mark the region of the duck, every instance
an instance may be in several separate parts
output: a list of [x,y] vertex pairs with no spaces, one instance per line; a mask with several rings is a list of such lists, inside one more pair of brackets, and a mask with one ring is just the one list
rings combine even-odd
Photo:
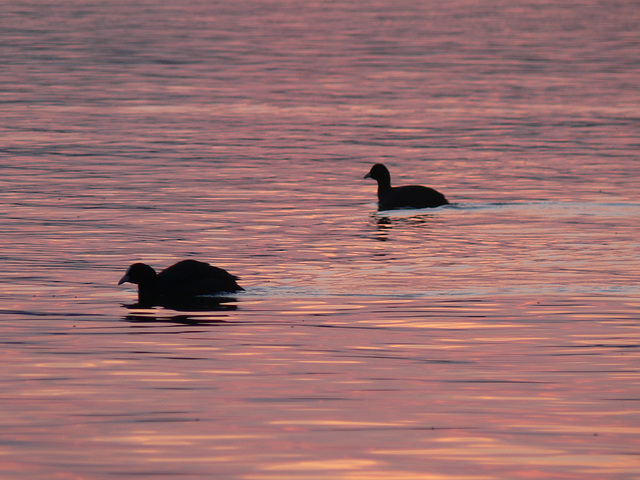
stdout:
[[123,277],[119,280],[118,286],[126,282],[138,285],[138,302],[136,306],[141,307],[186,305],[199,303],[201,296],[225,293],[231,293],[244,290],[237,282],[238,278],[221,268],[213,266],[208,263],[190,259],[180,261],[158,273],[150,266],[144,263],[135,263],[130,265]]
[[383,164],[377,162],[363,178],[371,178],[377,181],[378,185],[377,195],[378,195],[378,211],[412,208],[429,208],[438,207],[449,203],[443,194],[432,188],[419,185],[412,185],[393,187],[391,185],[390,173],[387,167]]

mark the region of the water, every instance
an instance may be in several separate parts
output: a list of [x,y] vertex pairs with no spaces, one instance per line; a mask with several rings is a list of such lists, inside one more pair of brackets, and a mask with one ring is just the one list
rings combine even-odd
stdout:
[[[2,2],[0,191],[1,205],[0,339],[2,343],[0,477],[10,479],[74,478],[413,479],[640,479],[639,310],[638,174],[640,10],[634,2],[444,2],[178,2]],[[136,290],[116,284],[129,264],[141,260],[161,269],[185,257],[209,261],[240,276],[246,290],[219,311],[131,310]],[[426,183],[445,193],[453,205],[431,210],[376,213],[374,182],[361,179],[375,161],[388,164],[394,184]]]

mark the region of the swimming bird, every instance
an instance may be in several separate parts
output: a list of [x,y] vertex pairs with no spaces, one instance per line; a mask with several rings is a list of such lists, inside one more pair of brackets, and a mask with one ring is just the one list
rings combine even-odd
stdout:
[[201,296],[227,292],[235,292],[245,290],[236,283],[237,277],[220,268],[211,265],[207,263],[189,259],[181,261],[165,269],[158,274],[151,266],[143,263],[132,264],[118,283],[118,286],[126,282],[138,285],[138,306],[147,307],[158,305],[163,306],[188,305],[194,303],[200,303]]
[[413,185],[394,187],[391,186],[390,173],[386,166],[382,164],[375,164],[364,178],[372,178],[378,182],[378,211],[407,208],[417,208],[438,207],[449,203],[444,195],[432,188],[418,185]]

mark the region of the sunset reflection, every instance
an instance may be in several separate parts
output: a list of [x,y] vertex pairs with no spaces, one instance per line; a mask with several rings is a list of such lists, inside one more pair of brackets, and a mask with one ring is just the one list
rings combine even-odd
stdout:
[[[638,478],[640,257],[638,237],[638,28],[640,13],[637,2],[550,2],[386,1],[114,2],[42,1],[2,3],[2,102],[0,336],[4,361],[0,374],[3,420],[0,477],[28,480],[141,478],[283,480],[501,480],[505,479],[622,480]],[[196,294],[188,301],[137,303],[138,290],[117,283],[132,262],[167,267],[183,259],[205,261],[238,275],[243,289],[227,297]],[[450,204],[432,208],[378,211],[376,185],[362,178],[376,162],[390,167],[394,185],[429,185],[446,195]]]

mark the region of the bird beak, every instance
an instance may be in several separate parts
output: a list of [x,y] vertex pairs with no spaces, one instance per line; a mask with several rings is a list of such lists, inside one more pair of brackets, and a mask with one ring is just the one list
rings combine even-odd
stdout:
[[370,172],[366,174],[363,178],[364,179],[371,178]]
[[129,282],[130,280],[128,274],[126,274],[119,280],[118,285],[120,285],[126,282]]

